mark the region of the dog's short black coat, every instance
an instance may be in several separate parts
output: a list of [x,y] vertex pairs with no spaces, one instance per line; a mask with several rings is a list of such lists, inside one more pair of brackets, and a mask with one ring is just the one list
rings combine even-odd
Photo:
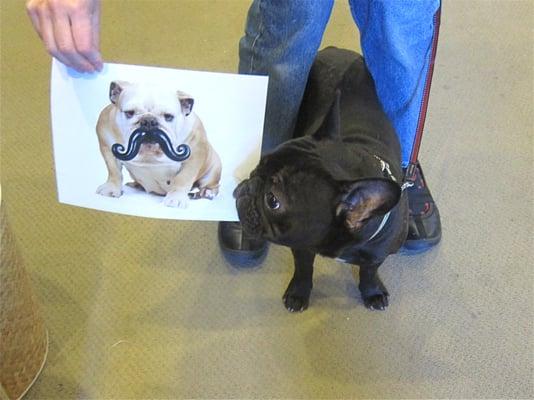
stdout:
[[351,51],[331,47],[319,52],[310,72],[299,114],[294,138],[263,157],[248,179],[242,182],[234,192],[240,219],[247,233],[290,247],[294,256],[295,273],[284,295],[284,302],[289,311],[301,311],[307,308],[312,287],[313,262],[316,254],[339,259],[360,266],[360,290],[366,306],[372,309],[384,309],[388,304],[388,293],[377,273],[378,268],[389,254],[396,252],[405,240],[407,231],[408,209],[406,195],[401,189],[402,174],[399,142],[394,130],[378,100],[373,81],[361,56]]

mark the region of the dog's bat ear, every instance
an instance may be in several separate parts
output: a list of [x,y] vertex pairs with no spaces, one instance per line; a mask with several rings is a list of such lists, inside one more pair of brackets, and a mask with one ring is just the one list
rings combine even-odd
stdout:
[[181,91],[177,91],[177,95],[181,105],[182,111],[186,117],[187,116],[192,112],[192,110],[194,104],[194,100],[192,96]]
[[317,131],[312,135],[315,139],[319,140],[327,138],[334,139],[340,137],[340,101],[341,93],[340,89],[336,89],[335,94],[334,100],[323,122]]
[[129,83],[125,81],[113,81],[110,83],[109,94],[109,98],[111,102],[111,103],[116,104],[118,100],[119,96],[122,91]]
[[345,188],[344,193],[336,210],[336,215],[344,219],[345,226],[351,231],[355,231],[361,228],[368,219],[375,217],[384,215],[392,209],[399,201],[401,194],[401,188],[396,182],[385,179],[365,179],[350,184]]

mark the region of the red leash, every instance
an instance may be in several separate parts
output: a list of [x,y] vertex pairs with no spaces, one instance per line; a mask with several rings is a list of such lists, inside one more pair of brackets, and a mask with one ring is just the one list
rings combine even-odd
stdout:
[[430,58],[430,63],[428,69],[423,93],[423,97],[416,132],[409,163],[404,178],[405,181],[411,181],[415,180],[415,171],[418,160],[418,156],[422,139],[429,99],[431,85],[437,49],[441,14],[441,5],[434,15],[434,32],[432,42],[432,46]]

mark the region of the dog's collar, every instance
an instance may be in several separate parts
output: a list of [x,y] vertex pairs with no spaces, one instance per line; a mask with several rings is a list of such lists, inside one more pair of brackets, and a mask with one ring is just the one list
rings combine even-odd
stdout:
[[[395,182],[397,182],[396,178],[391,171],[389,164],[384,160],[377,155],[373,155],[375,159],[377,159],[380,163],[381,170],[384,176],[385,177],[390,179]],[[390,216],[391,212],[390,210],[388,213],[384,215],[380,224],[375,232],[367,241],[368,242],[375,238],[382,230],[386,224]],[[401,185],[401,191],[403,191],[407,188],[412,186],[414,184],[411,182],[406,182]]]
[[388,213],[384,215],[381,222],[379,226],[375,232],[367,241],[368,242],[375,238],[382,230],[386,224],[390,216],[391,212],[390,210]]

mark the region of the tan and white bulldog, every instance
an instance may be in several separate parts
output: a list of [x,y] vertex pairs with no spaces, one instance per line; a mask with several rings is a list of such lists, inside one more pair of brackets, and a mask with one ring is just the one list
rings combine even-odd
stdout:
[[[194,98],[182,92],[159,86],[121,81],[115,81],[110,83],[109,96],[111,103],[103,109],[99,117],[96,128],[100,149],[108,170],[107,182],[97,188],[97,193],[105,196],[118,197],[122,195],[122,168],[124,164],[134,181],[128,186],[141,187],[146,191],[165,196],[163,203],[167,206],[173,207],[186,208],[190,197],[211,199],[218,194],[222,166],[219,156],[208,141],[202,122],[192,110]],[[132,151],[135,156],[131,160],[123,161],[114,156],[112,149],[113,144],[131,147],[133,131],[156,129],[166,138],[169,144],[166,150],[163,143],[155,141],[144,141]],[[190,157],[180,163],[170,159],[166,154],[183,143],[190,147]],[[189,194],[194,189],[195,194]]]

